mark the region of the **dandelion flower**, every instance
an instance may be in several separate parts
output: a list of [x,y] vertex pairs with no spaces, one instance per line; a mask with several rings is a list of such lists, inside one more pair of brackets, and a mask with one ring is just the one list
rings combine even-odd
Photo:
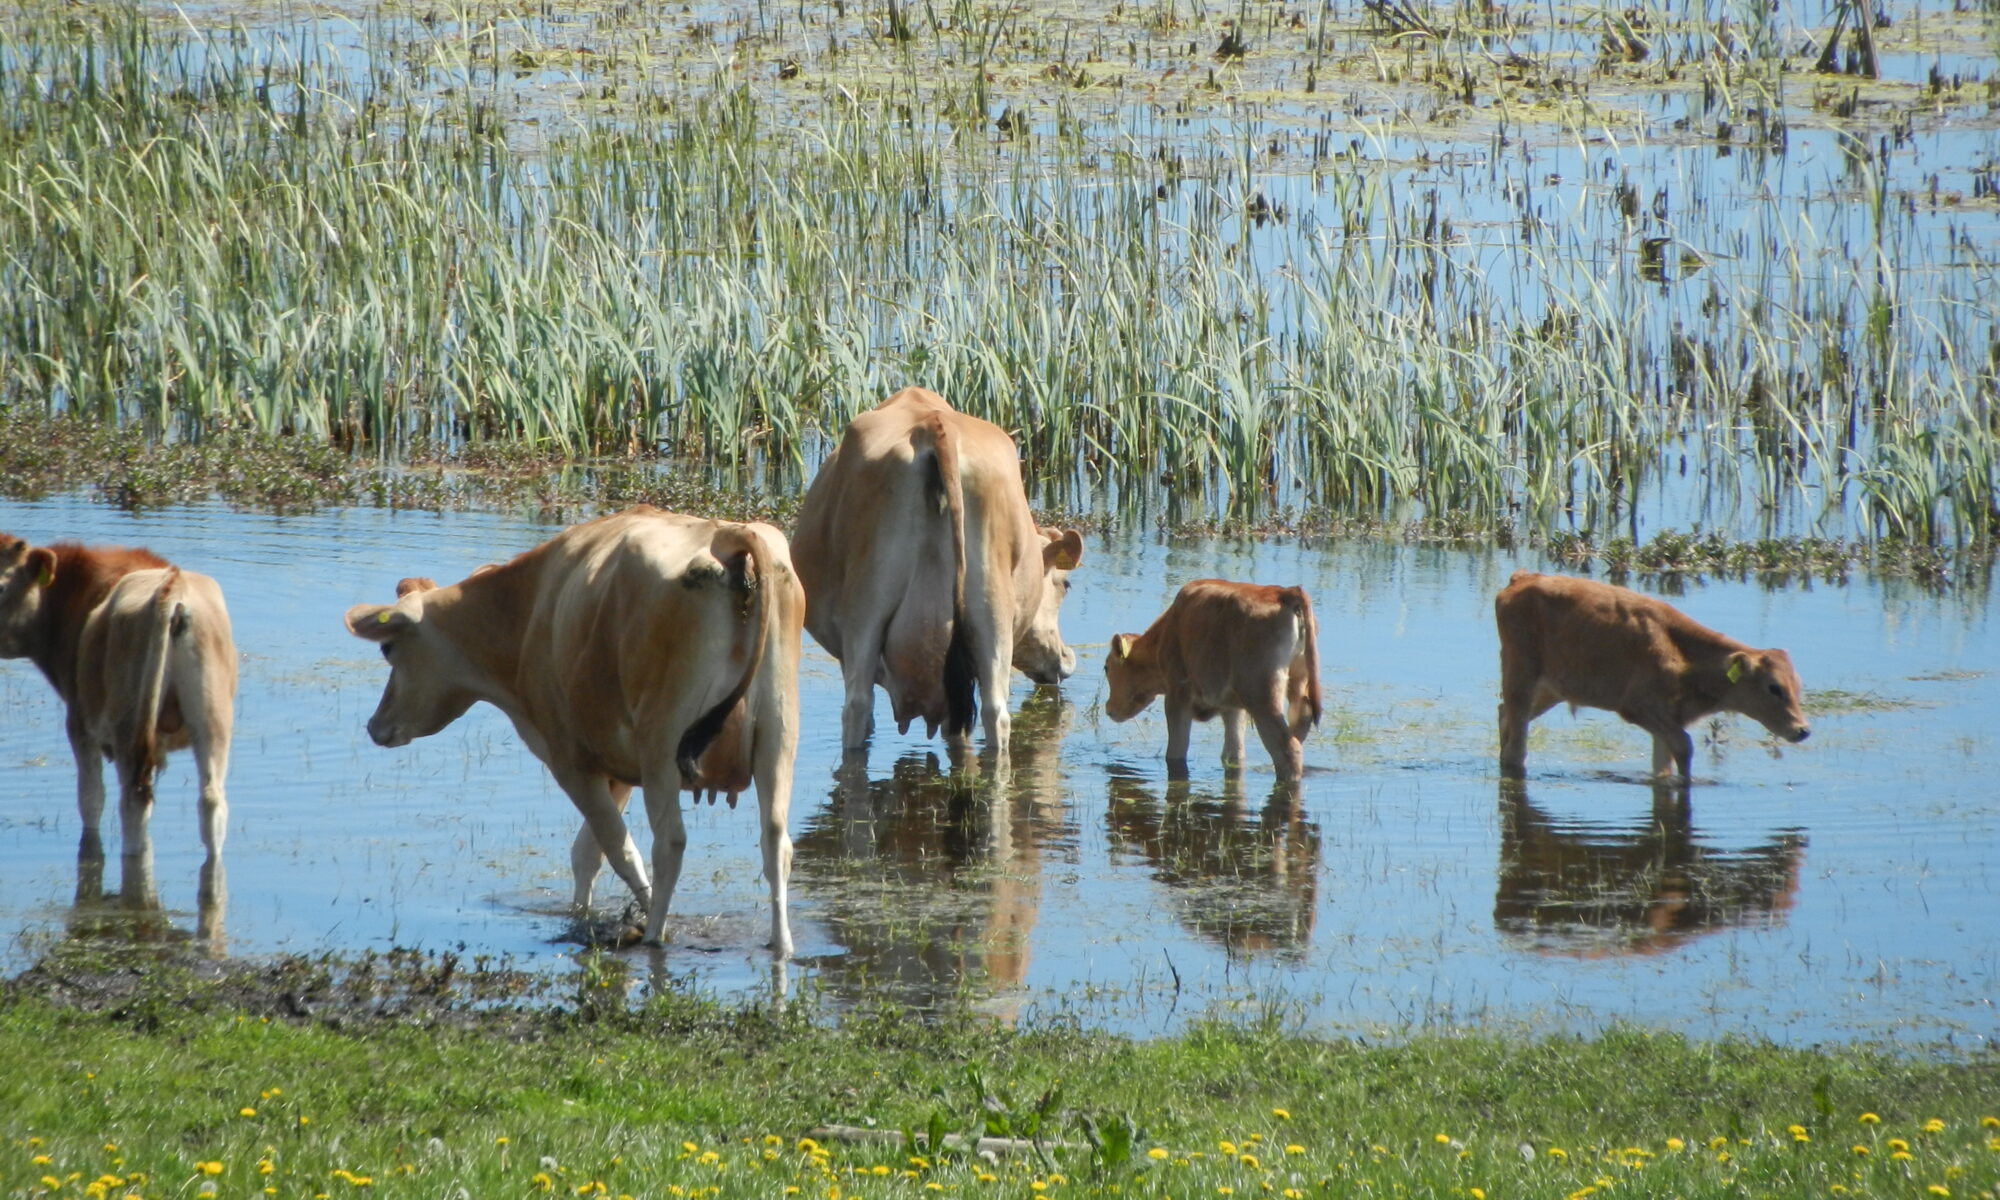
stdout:
[[1887,1143],[1890,1149],[1898,1152],[1907,1151],[1909,1148],[1909,1143],[1903,1139],[1897,1138],[1891,1138]]
[[1234,1156],[1238,1151],[1238,1147],[1234,1142],[1227,1140],[1222,1140],[1218,1142],[1218,1149],[1224,1154],[1230,1156]]
[[1476,1187],[1468,1188],[1468,1194],[1472,1200],[1486,1200],[1486,1194],[1482,1188]]
[[1933,1118],[1926,1121],[1922,1127],[1923,1132],[1928,1133],[1936,1133],[1943,1132],[1945,1128],[1945,1123],[1942,1119]]
[[1285,1152],[1288,1155],[1303,1155],[1306,1151],[1304,1146],[1295,1143],[1286,1145]]
[[1565,1149],[1551,1146],[1547,1151],[1547,1155],[1560,1161],[1567,1159],[1568,1155]]
[[1851,1147],[1851,1152],[1858,1156],[1866,1157],[1871,1153],[1870,1148],[1865,1145],[1860,1144],[1856,1144]]
[[1282,1120],[1287,1120],[1291,1119],[1291,1115],[1288,1110],[1281,1108],[1272,1108],[1271,1115],[1276,1118]]
[[1442,1132],[1434,1134],[1433,1140],[1437,1145],[1446,1145],[1450,1144],[1451,1138],[1449,1134]]
[[1234,1188],[1226,1185],[1216,1187],[1216,1191],[1218,1195],[1229,1196],[1234,1194]]
[[1992,1129],[2000,1129],[2000,1117],[1988,1115],[1981,1118],[1980,1123],[1981,1127]]
[[495,1137],[495,1145],[502,1147],[506,1147],[509,1143],[510,1139],[504,1135]]
[[1858,1119],[1860,1123],[1870,1125],[1875,1125],[1880,1123],[1881,1119],[1878,1115],[1872,1112],[1863,1112]]
[[196,1166],[198,1171],[206,1175],[213,1176],[220,1175],[224,1169],[224,1165],[219,1161],[208,1161],[204,1162],[197,1162]]
[[239,1109],[239,1116],[246,1118],[256,1117],[258,1111],[253,1107],[245,1106]]
[[39,1167],[51,1165],[52,1161],[51,1157],[47,1155],[36,1155],[31,1160],[31,1165]]
[[1030,1188],[1032,1192],[1039,1193],[1046,1191],[1047,1187],[1046,1182],[1040,1179],[1035,1179],[1030,1182]]
[[1890,1155],[1891,1161],[1902,1162],[1906,1162],[1913,1161],[1913,1155],[1906,1151],[1896,1151]]
[[1940,1197],[1949,1197],[1951,1194],[1948,1188],[1940,1184],[1930,1184],[1926,1189],[1928,1194]]
[[1666,1140],[1665,1145],[1668,1150],[1673,1151],[1679,1151],[1683,1149],[1685,1145],[1684,1141],[1677,1137],[1671,1137]]
[[1158,1161],[1167,1159],[1170,1153],[1163,1147],[1156,1146],[1151,1148],[1147,1152],[1148,1158]]
[[1245,1153],[1239,1156],[1238,1161],[1242,1166],[1252,1169],[1257,1169],[1260,1165],[1256,1155]]
[[1303,1200],[1304,1192],[1296,1188],[1285,1188],[1282,1194],[1288,1200]]
[[1797,1136],[1806,1133],[1806,1129],[1801,1125],[1797,1124],[1787,1125],[1786,1132],[1796,1137]]

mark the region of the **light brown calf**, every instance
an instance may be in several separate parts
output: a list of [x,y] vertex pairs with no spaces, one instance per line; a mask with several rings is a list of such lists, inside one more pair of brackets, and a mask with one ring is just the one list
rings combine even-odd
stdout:
[[[42,548],[0,533],[0,657],[32,659],[66,705],[66,728],[77,767],[83,858],[102,858],[99,823],[105,800],[101,763],[110,758],[119,774],[120,812],[127,880],[151,880],[149,829],[155,774],[169,751],[191,747],[196,758],[207,880],[221,860],[227,813],[225,789],[237,678],[237,658],[223,594],[211,578],[174,567],[146,550],[61,543]],[[130,903],[151,903],[151,895],[126,895]]]
[[1706,628],[1659,599],[1597,581],[1517,571],[1495,601],[1501,656],[1501,700],[1498,711],[1501,772],[1515,778],[1524,774],[1528,723],[1558,703],[1609,710],[1654,736],[1653,772],[1689,776],[1693,746],[1686,727],[1714,713],[1734,712],[1749,716],[1786,741],[1804,742],[1810,731],[1802,710],[1803,692],[1789,655],[1783,650],[1758,650]]
[[1184,777],[1192,721],[1224,717],[1224,765],[1239,768],[1243,760],[1242,716],[1249,713],[1281,779],[1295,779],[1303,772],[1302,738],[1322,716],[1314,614],[1305,590],[1204,579],[1185,584],[1167,610],[1142,635],[1116,634],[1105,666],[1111,693],[1105,703],[1105,714],[1122,723],[1145,709],[1155,697],[1164,695],[1168,732],[1167,757],[1170,777]]
[[[771,946],[781,958],[793,949],[787,915],[787,883],[792,852],[787,823],[798,724],[796,678],[804,603],[782,533],[767,525],[709,521],[641,507],[576,526],[505,564],[483,567],[456,584],[440,588],[419,577],[400,582],[396,604],[350,608],[345,625],[357,636],[380,644],[392,672],[368,733],[388,748],[439,732],[481,699],[504,712],[585,819],[571,850],[576,906],[585,907],[605,857],[647,910],[646,939],[659,942],[687,843],[677,792],[687,785],[731,793],[756,783],[764,868],[771,894]],[[640,863],[622,813],[633,785],[643,788],[653,834],[652,879]]]

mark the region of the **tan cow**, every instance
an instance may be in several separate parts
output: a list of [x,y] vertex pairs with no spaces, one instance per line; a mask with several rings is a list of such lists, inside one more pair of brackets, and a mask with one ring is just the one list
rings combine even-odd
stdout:
[[[571,852],[577,907],[587,908],[596,874],[605,856],[647,910],[645,939],[659,942],[687,843],[678,794],[684,785],[733,793],[756,783],[764,870],[771,896],[771,947],[780,958],[792,952],[786,905],[792,847],[786,827],[798,730],[796,679],[804,601],[782,533],[765,524],[728,524],[641,507],[576,526],[505,564],[482,568],[455,585],[437,588],[421,577],[402,582],[395,605],[356,605],[344,618],[351,633],[381,645],[392,672],[368,731],[377,743],[390,748],[438,732],[481,699],[500,709],[580,811],[585,821]],[[627,830],[622,811],[632,786],[643,787],[654,839],[651,883]]]
[[[237,658],[222,592],[210,577],[176,568],[146,550],[61,543],[42,548],[0,533],[0,657],[29,658],[42,670],[66,705],[66,728],[78,771],[78,803],[83,825],[80,858],[102,860],[99,824],[105,800],[102,763],[108,757],[118,771],[126,879],[140,881],[129,892],[151,893],[151,848],[148,830],[156,773],[169,751],[192,748],[196,762],[202,835],[207,854],[204,881],[217,876],[227,819],[225,790],[237,679]],[[155,903],[150,894],[127,894],[130,904]]]
[[1055,684],[1073,672],[1075,656],[1061,639],[1057,613],[1083,549],[1079,533],[1037,528],[1026,502],[1015,443],[999,426],[956,412],[933,392],[909,387],[855,419],[805,495],[793,541],[794,560],[809,599],[805,628],[842,666],[846,691],[841,730],[845,749],[861,750],[873,732],[873,686],[887,689],[900,730],[921,719],[930,735],[942,724],[949,739],[967,738],[982,701],[987,744],[1004,752],[1010,731],[1007,697],[1011,666],[1040,683]]
[[1753,718],[1777,736],[1796,743],[1809,737],[1800,681],[1785,650],[1757,650],[1699,624],[1663,601],[1620,587],[1589,580],[1516,571],[1494,604],[1501,650],[1501,701],[1498,711],[1501,773],[1516,777],[1524,775],[1528,723],[1558,703],[1610,710],[1654,736],[1654,775],[1690,776],[1692,743],[1686,727],[1714,713],[1735,712]]
[[1224,766],[1241,767],[1243,760],[1242,717],[1249,713],[1281,779],[1297,779],[1303,770],[1302,738],[1323,716],[1316,647],[1316,620],[1305,590],[1205,579],[1185,584],[1165,611],[1142,635],[1115,634],[1105,667],[1110,692],[1103,709],[1114,721],[1128,721],[1164,694],[1168,734],[1167,758],[1170,778],[1185,778],[1191,721],[1224,717]]

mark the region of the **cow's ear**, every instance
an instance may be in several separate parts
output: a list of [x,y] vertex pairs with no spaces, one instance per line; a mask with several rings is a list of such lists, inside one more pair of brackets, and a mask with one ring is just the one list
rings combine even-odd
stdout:
[[1080,562],[1082,551],[1082,540],[1079,533],[1072,529],[1055,534],[1044,548],[1045,568],[1065,571],[1074,570]]
[[347,629],[356,636],[374,642],[387,641],[415,624],[409,616],[392,606],[370,605],[358,605],[347,611],[344,618]]
[[399,581],[396,590],[396,595],[399,600],[412,593],[434,590],[437,586],[435,580],[428,577],[408,577]]
[[30,550],[24,562],[35,581],[35,586],[45,588],[54,582],[56,562],[56,557],[53,551],[44,546]]
[[1128,658],[1134,640],[1131,634],[1115,634],[1111,642],[1111,655],[1114,661],[1122,661]]
[[1732,685],[1737,684],[1751,668],[1748,655],[1739,651],[1731,654],[1727,665],[1726,674],[1727,681]]

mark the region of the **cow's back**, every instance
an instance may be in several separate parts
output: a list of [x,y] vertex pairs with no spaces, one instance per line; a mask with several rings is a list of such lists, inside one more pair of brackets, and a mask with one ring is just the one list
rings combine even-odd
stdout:
[[1572,704],[1617,710],[1634,691],[1661,692],[1686,667],[1674,635],[1679,626],[1707,633],[1663,602],[1629,590],[1591,580],[1517,572],[1496,598],[1496,621],[1501,642],[1503,679],[1531,676]]
[[[592,770],[637,784],[649,755],[660,753],[658,739],[667,728],[682,729],[720,700],[744,676],[752,649],[742,620],[754,603],[740,567],[720,561],[712,550],[720,535],[743,526],[639,508],[574,527],[537,550],[529,587],[524,589],[516,693],[528,720],[549,745]],[[783,564],[783,536],[764,525],[779,550],[773,557]]]
[[1291,589],[1218,580],[1195,580],[1184,586],[1164,616],[1169,625],[1162,631],[1169,676],[1178,678],[1203,710],[1256,705],[1271,694],[1274,680],[1288,679],[1295,668],[1311,669],[1304,660],[1303,611],[1285,601]]
[[[76,648],[74,704],[100,744],[110,749],[149,744],[153,757],[189,746],[190,728],[217,728],[227,736],[237,684],[238,665],[231,626],[220,588],[209,576],[168,567],[135,569],[121,575],[86,619]],[[150,672],[160,671],[159,692],[150,690]]]

